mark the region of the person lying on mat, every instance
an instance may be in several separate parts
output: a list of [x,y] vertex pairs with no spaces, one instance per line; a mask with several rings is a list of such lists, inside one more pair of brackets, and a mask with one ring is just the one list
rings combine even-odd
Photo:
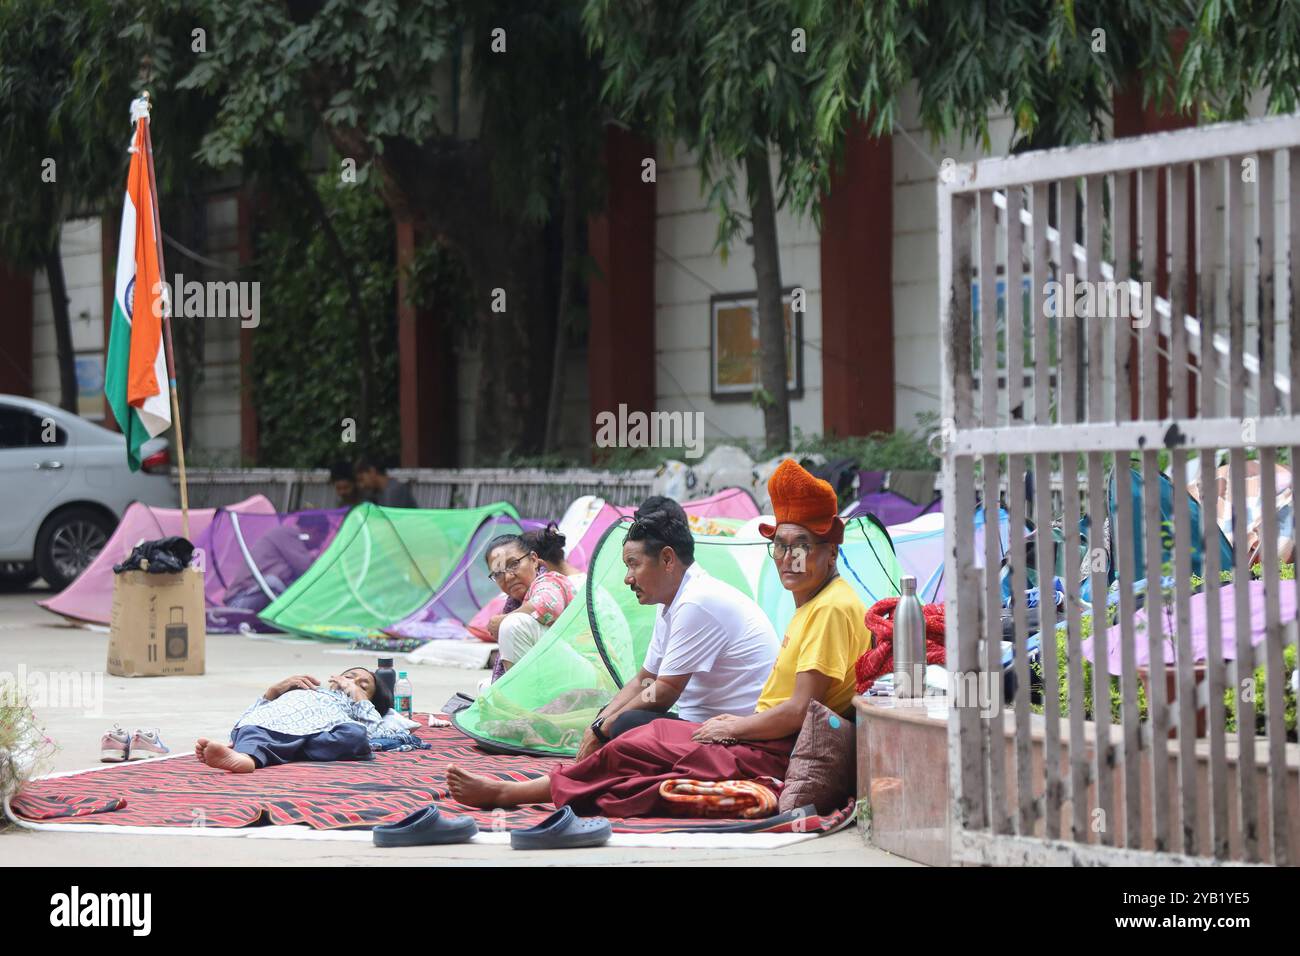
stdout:
[[490,578],[509,597],[503,613],[490,618],[487,627],[499,644],[498,667],[502,674],[524,657],[540,639],[574,598],[573,584],[567,576],[553,572],[544,565],[537,553],[528,548],[520,535],[501,535],[489,542],[485,558],[490,571]]
[[815,699],[838,713],[847,713],[855,688],[854,662],[872,645],[865,621],[866,609],[850,585],[837,574],[836,559],[844,531],[831,485],[810,475],[794,461],[786,459],[774,473],[768,485],[776,518],[775,525],[761,525],[783,586],[792,592],[796,611],[752,715],[719,714],[701,723],[684,720],[657,720],[628,731],[580,761],[533,780],[513,782],[471,774],[454,765],[447,767],[448,786],[453,799],[472,807],[501,807],[548,802],[573,808],[577,813],[624,817],[666,814],[671,810],[658,791],[662,781],[677,778],[711,781],[785,778],[792,750],[810,702]]
[[195,756],[210,767],[240,773],[288,762],[371,759],[369,734],[380,727],[381,718],[393,705],[391,693],[370,670],[355,666],[321,684],[317,678],[307,675],[291,676],[275,684],[241,716],[233,728],[229,745],[201,737],[196,743]]
[[294,523],[279,525],[267,531],[250,546],[249,553],[253,565],[272,594],[268,595],[250,569],[230,585],[224,604],[229,607],[260,611],[304,573],[316,559],[329,534],[329,522],[323,515],[307,513],[298,516]]
[[631,729],[661,718],[701,722],[724,713],[751,715],[777,655],[777,638],[773,625],[756,602],[734,587],[709,575],[694,559],[694,541],[687,516],[679,503],[667,497],[651,496],[636,511],[623,546],[623,559],[627,570],[624,581],[642,605],[659,605],[652,637],[641,669],[601,711],[579,745],[579,760]]

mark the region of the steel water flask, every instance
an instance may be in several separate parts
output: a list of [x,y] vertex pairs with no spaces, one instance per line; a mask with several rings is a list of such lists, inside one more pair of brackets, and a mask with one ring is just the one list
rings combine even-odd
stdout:
[[900,578],[901,595],[893,617],[894,692],[897,698],[924,697],[924,678],[926,663],[924,637],[925,626],[921,603],[916,594],[916,577],[906,574]]

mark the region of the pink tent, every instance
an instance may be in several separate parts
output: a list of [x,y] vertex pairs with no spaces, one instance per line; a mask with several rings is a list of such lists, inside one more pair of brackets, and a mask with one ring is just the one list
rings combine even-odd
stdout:
[[[730,488],[708,497],[682,503],[684,511],[690,516],[701,518],[730,518],[745,521],[761,514],[751,493],[741,488]],[[635,512],[636,506],[623,507],[605,504],[593,520],[578,543],[567,556],[570,563],[582,569],[586,569],[591,556],[605,531],[621,517],[630,516]]]
[[[177,509],[154,508],[138,502],[129,505],[114,533],[94,561],[62,592],[37,604],[72,621],[109,625],[113,590],[113,565],[122,561],[140,541],[178,535],[182,532],[181,511]],[[274,505],[260,493],[224,509],[242,514],[274,514]],[[190,509],[189,516],[190,539],[195,540],[207,530],[219,509]]]

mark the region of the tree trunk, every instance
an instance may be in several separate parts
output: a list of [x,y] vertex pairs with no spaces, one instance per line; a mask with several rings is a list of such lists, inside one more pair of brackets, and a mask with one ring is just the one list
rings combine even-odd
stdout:
[[765,440],[769,454],[789,450],[791,440],[786,339],[777,238],[776,214],[767,148],[750,150],[745,159],[751,210],[752,236],[757,295],[760,343],[760,400],[763,408]]
[[566,152],[563,170],[563,208],[562,212],[560,282],[552,356],[544,452],[551,454],[557,452],[559,444],[565,385],[564,366],[567,353],[569,316],[571,308],[578,240],[578,192],[573,170],[571,150]]
[[61,254],[61,242],[57,233],[53,245],[46,252],[43,258],[50,289],[56,339],[57,355],[60,377],[60,407],[76,414],[78,395],[68,298]]

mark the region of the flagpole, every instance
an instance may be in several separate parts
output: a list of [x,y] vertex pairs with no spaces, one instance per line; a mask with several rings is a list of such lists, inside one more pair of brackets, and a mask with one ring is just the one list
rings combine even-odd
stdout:
[[[188,492],[184,444],[176,378],[171,320],[172,316],[171,295],[165,295],[163,315],[164,347],[173,420],[177,448],[182,518],[182,536],[189,539]],[[151,136],[150,118],[147,114],[140,120],[145,123],[144,134],[155,237],[160,277],[164,284],[164,288],[168,288],[158,202],[158,193]],[[141,95],[152,108],[148,92],[144,91]]]

